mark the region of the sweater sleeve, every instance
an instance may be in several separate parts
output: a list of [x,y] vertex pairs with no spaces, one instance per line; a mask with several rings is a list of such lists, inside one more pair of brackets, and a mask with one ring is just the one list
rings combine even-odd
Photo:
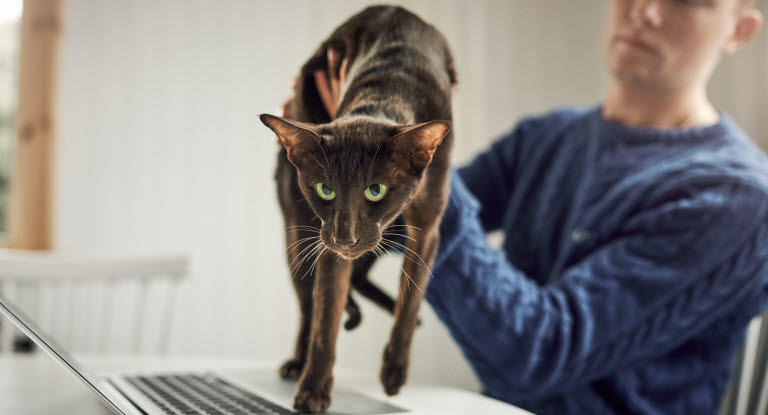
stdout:
[[768,253],[767,200],[762,191],[746,185],[726,184],[708,186],[645,210],[627,221],[625,234],[602,245],[581,261],[566,269],[556,283],[540,287],[508,262],[504,254],[488,245],[483,227],[477,215],[478,204],[454,174],[451,195],[440,229],[440,245],[426,297],[461,348],[488,391],[529,400],[552,395],[575,385],[590,382],[635,362],[663,354],[683,342],[704,327],[736,309],[749,293],[765,289]]
[[458,172],[467,189],[479,201],[480,207],[478,218],[485,231],[490,232],[501,228],[509,196],[513,194],[515,183],[518,177],[519,160],[524,160],[536,148],[542,146],[538,139],[544,137],[558,137],[557,131],[562,129],[582,114],[584,110],[574,107],[564,107],[550,113],[524,118],[511,132],[494,142],[488,150],[479,154],[468,164],[460,168]]
[[512,193],[515,177],[516,160],[519,155],[522,140],[538,131],[542,122],[542,118],[529,118],[520,122],[512,132],[495,141],[487,151],[479,154],[468,164],[459,169],[458,173],[468,189],[479,202],[481,206],[478,217],[485,231],[489,232],[500,229],[503,220],[504,210],[507,205],[506,198]]

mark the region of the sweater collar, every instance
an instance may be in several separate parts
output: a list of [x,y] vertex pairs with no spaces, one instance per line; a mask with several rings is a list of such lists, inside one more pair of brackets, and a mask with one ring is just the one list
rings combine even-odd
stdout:
[[611,135],[614,139],[630,141],[657,142],[675,140],[673,141],[703,140],[721,137],[725,134],[729,132],[732,121],[728,115],[718,109],[719,119],[718,123],[707,126],[693,127],[671,127],[667,128],[651,127],[638,127],[628,126],[617,122],[604,119],[602,115],[602,105],[597,105],[588,116],[600,132]]

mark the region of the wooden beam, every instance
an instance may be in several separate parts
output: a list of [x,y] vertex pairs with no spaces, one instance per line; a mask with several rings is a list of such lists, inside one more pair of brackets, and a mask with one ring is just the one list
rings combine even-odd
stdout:
[[24,0],[20,31],[19,96],[17,116],[17,135],[10,189],[9,226],[10,246],[20,249],[46,250],[52,248],[52,233],[53,153],[55,141],[55,103],[58,55],[58,42],[61,29],[61,0]]

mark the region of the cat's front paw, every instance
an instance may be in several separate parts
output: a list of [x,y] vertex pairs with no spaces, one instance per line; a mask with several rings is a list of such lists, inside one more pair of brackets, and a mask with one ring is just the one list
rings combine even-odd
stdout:
[[408,360],[399,358],[398,354],[392,352],[390,345],[385,350],[382,368],[380,374],[380,380],[386,393],[391,396],[396,395],[405,383],[407,378],[408,366]]
[[279,369],[279,374],[282,379],[291,380],[298,380],[303,370],[304,366],[304,362],[294,358],[286,361]]
[[333,380],[331,378],[316,385],[306,385],[307,382],[302,382],[295,397],[293,408],[301,412],[309,412],[313,413],[326,411],[331,404],[330,392]]
[[407,376],[407,365],[392,365],[392,366],[385,364],[382,368],[380,376],[382,384],[386,393],[391,396],[398,394],[400,389],[405,383]]

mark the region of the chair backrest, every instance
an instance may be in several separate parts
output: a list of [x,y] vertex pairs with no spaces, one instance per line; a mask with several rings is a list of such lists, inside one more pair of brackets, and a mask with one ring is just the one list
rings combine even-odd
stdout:
[[731,381],[722,402],[719,415],[739,415],[768,414],[768,310],[762,315],[754,318],[748,326],[743,346],[735,358]]
[[[28,251],[0,249],[0,289],[6,297],[13,301],[45,331],[70,351],[103,353],[112,352],[141,352],[164,353],[168,351],[175,296],[181,279],[187,275],[187,257],[179,254],[152,254],[105,252]],[[14,340],[21,334],[8,322],[0,320],[0,352],[12,351]],[[149,333],[156,333],[155,340],[150,339]]]

